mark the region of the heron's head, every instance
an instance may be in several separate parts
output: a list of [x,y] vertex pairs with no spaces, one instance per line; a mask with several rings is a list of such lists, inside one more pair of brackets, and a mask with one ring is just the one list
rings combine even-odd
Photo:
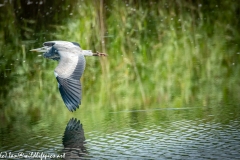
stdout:
[[58,50],[52,46],[44,46],[44,47],[33,49],[29,51],[39,52],[43,52],[43,56],[46,58],[52,59],[54,60],[58,60],[60,59],[60,55],[58,54]]

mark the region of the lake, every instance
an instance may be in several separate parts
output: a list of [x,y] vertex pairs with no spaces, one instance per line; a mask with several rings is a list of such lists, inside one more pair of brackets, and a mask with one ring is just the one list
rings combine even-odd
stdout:
[[[209,107],[204,108],[200,107],[179,108],[169,108],[165,109],[159,108],[155,108],[147,110],[125,110],[116,112],[96,111],[88,111],[84,105],[78,112],[73,114],[65,110],[65,113],[57,113],[51,114],[47,113],[36,121],[26,124],[24,120],[13,121],[9,125],[0,128],[1,146],[0,148],[2,155],[9,154],[18,156],[22,154],[26,156],[46,157],[51,156],[63,156],[67,159],[71,158],[94,159],[189,159],[240,159],[240,137],[239,132],[240,128],[239,117],[234,110],[228,110],[226,105],[217,111],[213,111],[213,108]],[[100,114],[101,116],[96,118],[94,114]]]

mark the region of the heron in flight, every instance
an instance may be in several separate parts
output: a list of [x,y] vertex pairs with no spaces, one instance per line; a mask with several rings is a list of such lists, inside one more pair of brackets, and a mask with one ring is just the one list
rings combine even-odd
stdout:
[[80,79],[84,71],[85,67],[85,60],[84,56],[107,56],[107,54],[98,52],[94,53],[90,50],[82,50],[79,44],[79,43],[74,42],[62,41],[49,41],[43,43],[43,47],[35,49],[29,50],[31,51],[40,52],[44,52],[43,56],[46,58],[55,60],[60,62],[54,71],[54,74],[58,82],[58,87],[62,98],[66,106],[70,111],[74,111],[78,108],[81,103],[82,89],[80,81]]

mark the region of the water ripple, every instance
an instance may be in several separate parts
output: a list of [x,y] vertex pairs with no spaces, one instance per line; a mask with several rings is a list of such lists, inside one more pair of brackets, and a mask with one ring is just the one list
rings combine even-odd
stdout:
[[93,133],[89,133],[90,135],[95,137],[87,140],[87,146],[89,153],[88,158],[93,159],[102,157],[108,159],[122,158],[155,159],[204,159],[240,159],[240,136],[236,130],[236,127],[240,128],[239,121],[232,121],[227,125],[222,125],[218,123],[209,122],[205,123],[202,119],[198,121],[183,120],[171,123],[168,129],[162,131],[162,125],[152,125],[147,128],[140,130],[129,129],[102,136],[98,136]]

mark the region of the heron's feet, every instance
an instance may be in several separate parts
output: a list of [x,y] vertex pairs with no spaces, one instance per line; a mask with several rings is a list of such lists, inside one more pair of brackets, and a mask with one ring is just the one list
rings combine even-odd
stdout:
[[97,53],[97,56],[109,56],[105,53],[101,53],[97,51],[96,55]]

